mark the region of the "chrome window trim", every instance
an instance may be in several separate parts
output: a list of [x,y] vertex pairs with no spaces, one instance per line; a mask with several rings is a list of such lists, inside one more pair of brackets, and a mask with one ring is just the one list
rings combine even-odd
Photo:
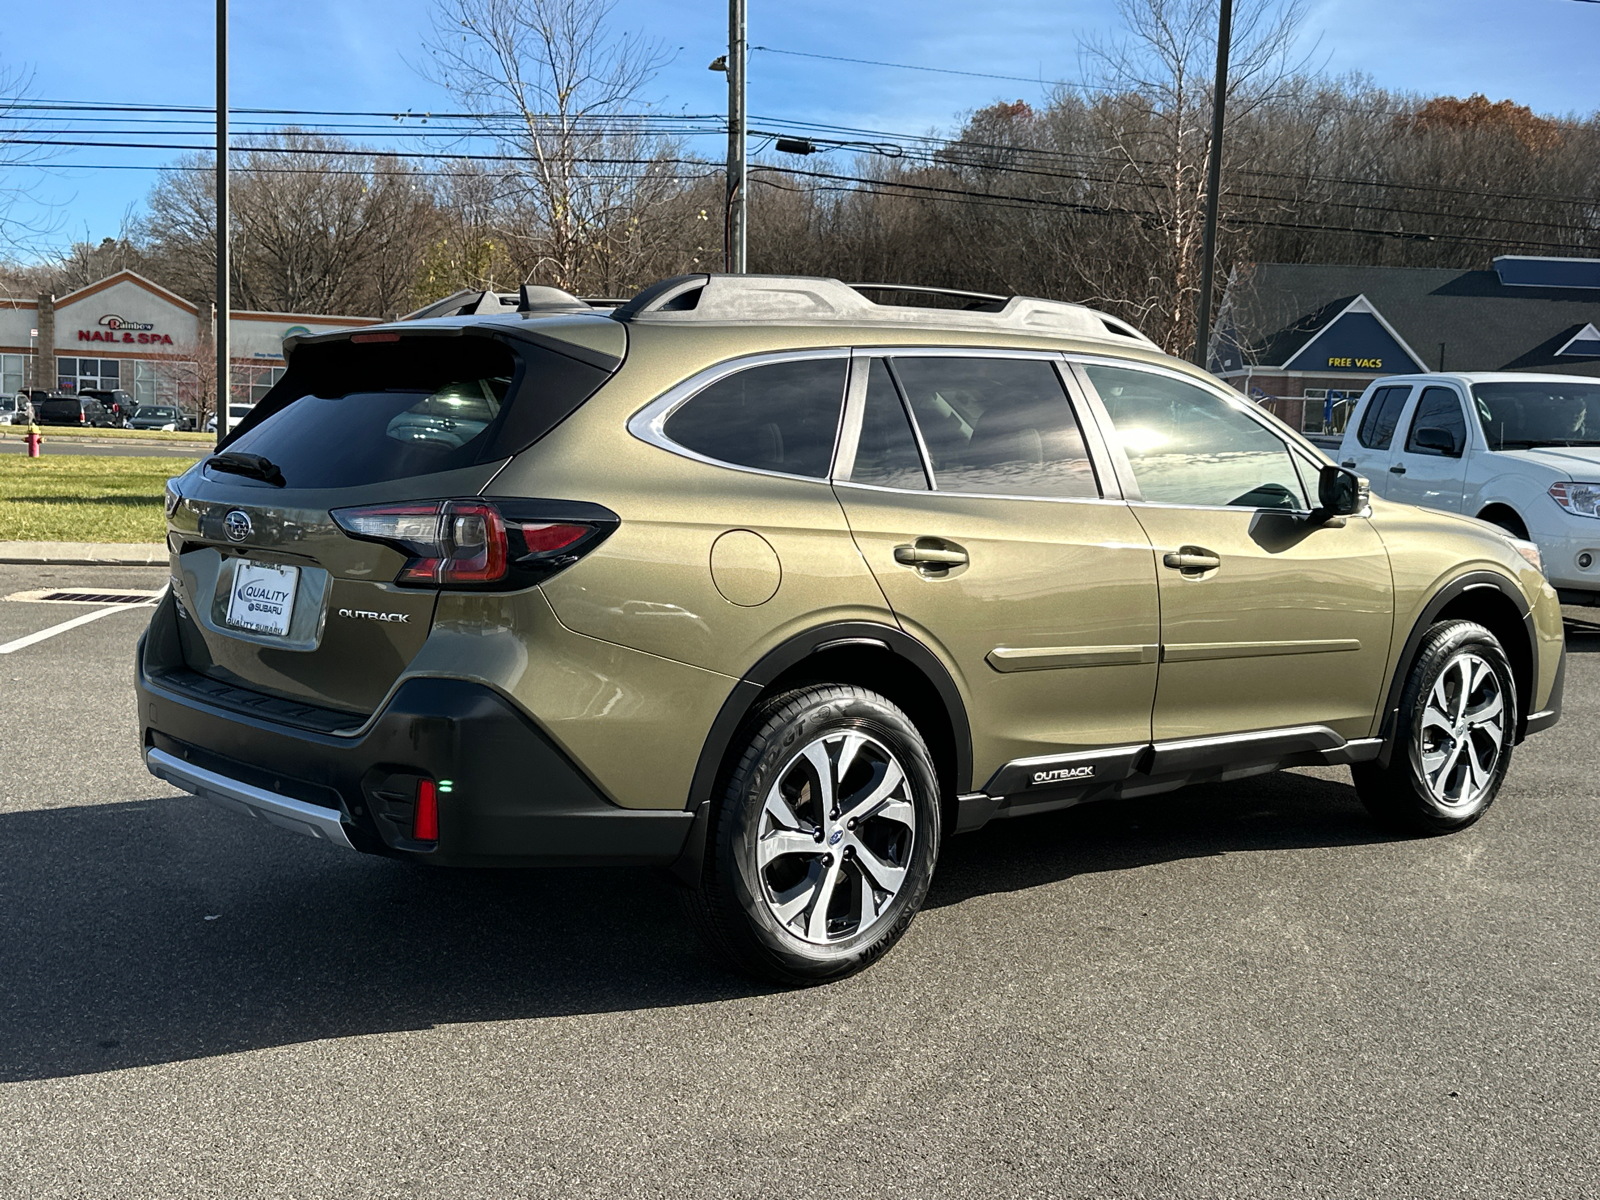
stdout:
[[[627,431],[641,441],[683,458],[719,468],[772,478],[778,478],[827,485],[832,477],[834,463],[838,456],[850,379],[850,347],[827,347],[768,352],[737,357],[713,365],[680,382],[635,412],[626,423]],[[728,462],[702,454],[670,439],[664,432],[664,424],[678,408],[715,383],[741,371],[784,362],[837,359],[845,364],[845,384],[840,396],[839,415],[836,419],[835,438],[827,469],[819,476],[780,472]]]
[[[1093,398],[1096,417],[1104,421],[1107,432],[1106,440],[1119,474],[1125,469],[1134,489],[1127,502],[1141,506],[1188,510],[1251,513],[1272,513],[1304,517],[1314,511],[1310,506],[1310,494],[1294,460],[1297,443],[1283,437],[1282,433],[1253,411],[1248,399],[1224,385],[1207,386],[1206,382],[1188,374],[1154,364],[1100,355],[1089,355],[1067,352],[1063,356],[1068,364],[1074,366],[1085,388]],[[1168,377],[1216,395],[1243,413],[1282,445],[1301,484],[1305,508],[1276,508],[1190,504],[1145,500],[1140,492],[1130,463],[1114,436],[1114,425],[1092,380],[1082,368],[1089,365],[1099,365],[1143,371]]]

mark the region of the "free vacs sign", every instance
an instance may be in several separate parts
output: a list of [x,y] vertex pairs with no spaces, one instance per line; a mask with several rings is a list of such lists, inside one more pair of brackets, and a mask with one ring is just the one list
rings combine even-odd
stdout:
[[77,333],[78,341],[105,342],[119,342],[127,344],[173,345],[171,335],[154,332],[153,324],[133,321],[116,314],[108,314],[99,318],[98,325],[104,328],[91,330],[79,329]]

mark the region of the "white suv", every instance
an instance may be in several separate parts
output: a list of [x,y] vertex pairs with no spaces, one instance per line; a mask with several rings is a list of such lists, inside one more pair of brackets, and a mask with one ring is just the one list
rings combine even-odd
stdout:
[[1341,465],[1369,478],[1374,492],[1392,500],[1456,512],[1486,520],[1539,545],[1545,573],[1565,604],[1600,604],[1600,378],[1514,373],[1470,373],[1380,378],[1367,388],[1347,426],[1337,455]]

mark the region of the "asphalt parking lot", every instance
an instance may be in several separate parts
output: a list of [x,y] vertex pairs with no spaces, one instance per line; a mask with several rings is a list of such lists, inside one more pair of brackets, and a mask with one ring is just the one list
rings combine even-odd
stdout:
[[[1498,805],[1472,830],[1442,839],[1396,840],[1371,826],[1341,770],[1299,772],[997,825],[949,843],[926,909],[898,948],[862,977],[789,993],[752,985],[701,952],[664,878],[640,870],[444,873],[353,855],[214,809],[147,776],[139,759],[130,681],[132,648],[149,610],[123,610],[7,653],[15,641],[91,609],[0,600],[0,1194],[6,1197],[379,1196],[1062,1196],[1600,1197],[1600,829],[1596,822],[1600,632],[1571,632],[1565,722],[1519,749]],[[45,587],[159,588],[164,570],[0,567],[0,595]]]

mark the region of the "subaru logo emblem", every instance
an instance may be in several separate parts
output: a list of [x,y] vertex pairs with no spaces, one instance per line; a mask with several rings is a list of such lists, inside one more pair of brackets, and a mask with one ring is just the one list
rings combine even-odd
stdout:
[[843,836],[843,831],[836,829],[831,835],[829,839],[829,845],[837,845]]
[[252,523],[249,515],[242,511],[236,509],[227,513],[224,519],[224,531],[228,539],[234,542],[241,542],[251,535],[252,529]]

